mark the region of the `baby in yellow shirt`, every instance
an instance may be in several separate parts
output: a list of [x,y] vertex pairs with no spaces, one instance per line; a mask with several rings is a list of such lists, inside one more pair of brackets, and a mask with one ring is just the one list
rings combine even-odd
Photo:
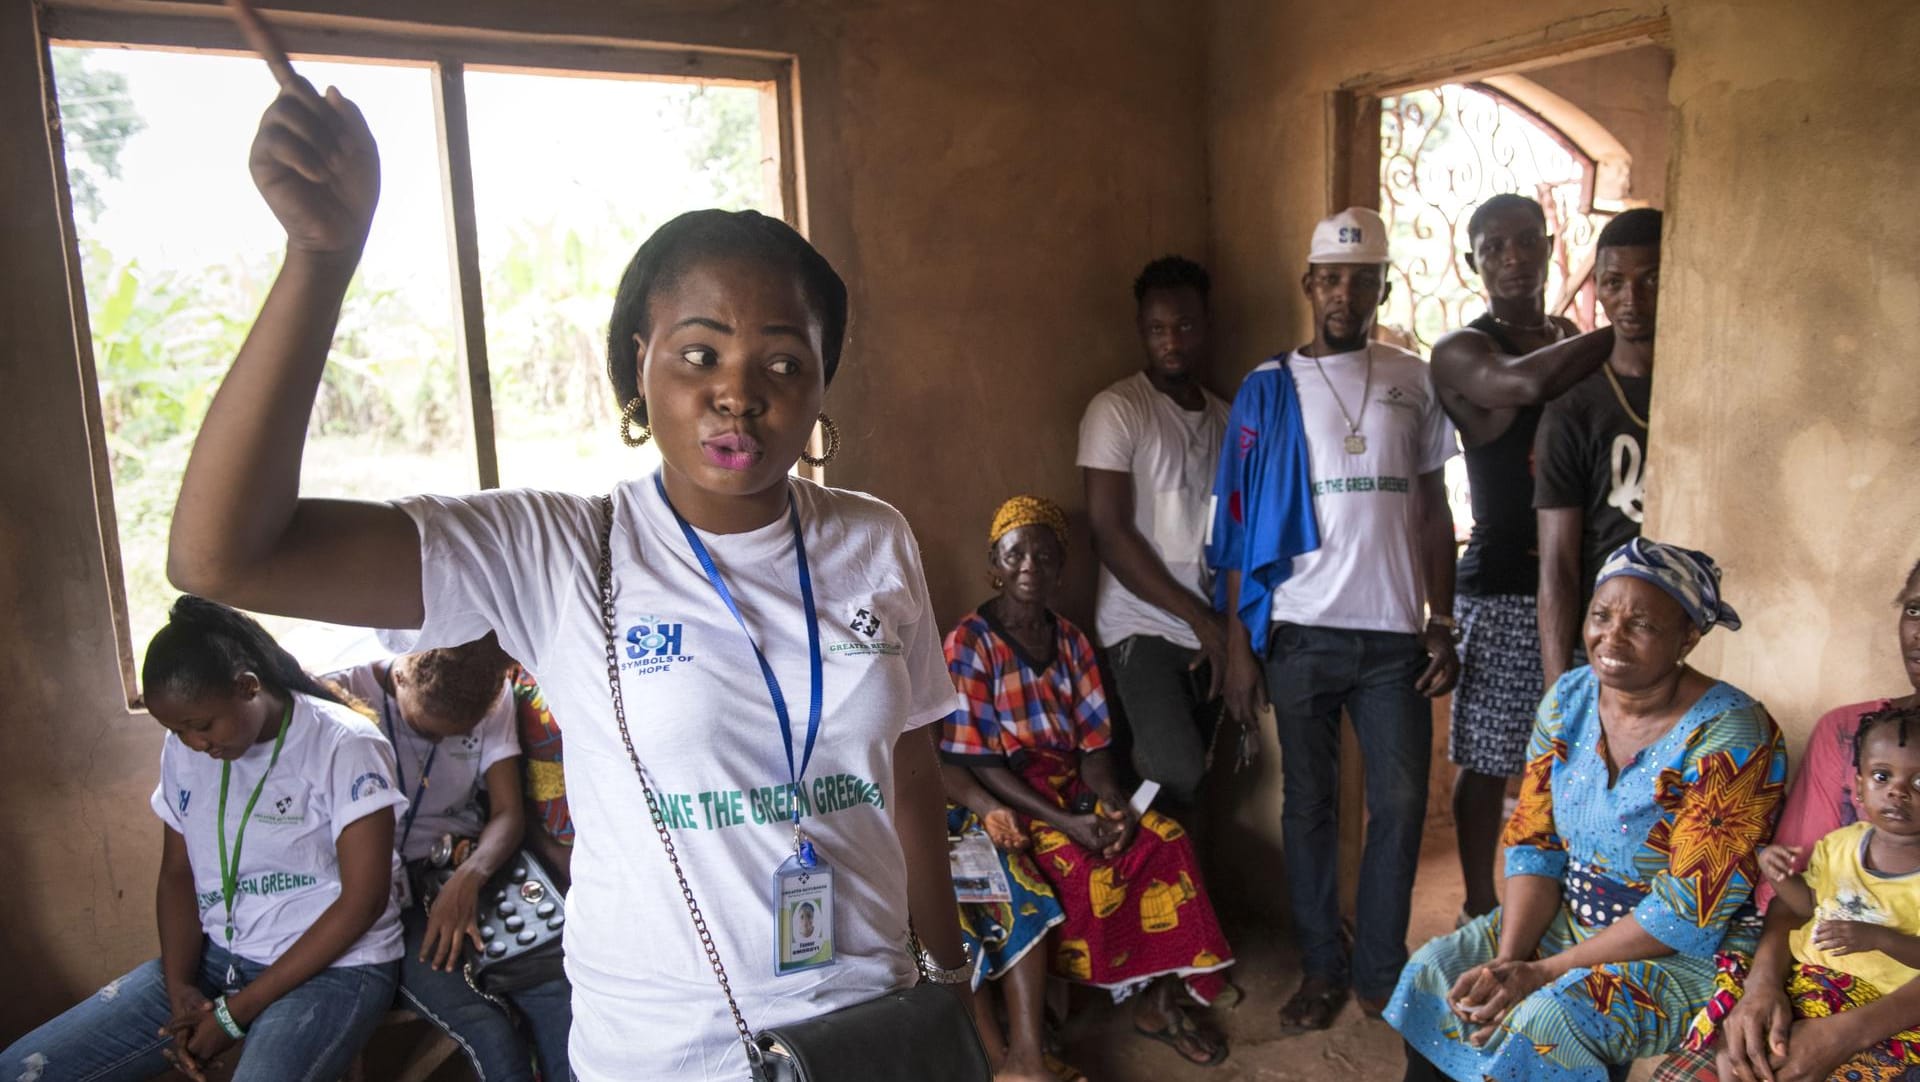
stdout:
[[[1759,853],[1760,868],[1777,891],[1749,969],[1743,957],[1721,956],[1716,997],[1694,1022],[1685,1046],[1702,1051],[1716,1044],[1719,1078],[1823,1077],[1855,1055],[1871,1057],[1877,1066],[1920,1065],[1920,1030],[1907,1029],[1912,1017],[1891,1018],[1880,1007],[1842,1020],[1834,1016],[1869,1006],[1920,976],[1920,705],[1899,704],[1862,718],[1854,742],[1857,799],[1866,817],[1826,835],[1813,845],[1803,873],[1794,873],[1804,852],[1798,847],[1770,846]],[[1801,1032],[1810,1023],[1820,1032]]]

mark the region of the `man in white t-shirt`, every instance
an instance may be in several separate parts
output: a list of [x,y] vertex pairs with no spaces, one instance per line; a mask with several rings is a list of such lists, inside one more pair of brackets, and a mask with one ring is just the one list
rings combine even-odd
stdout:
[[[1306,980],[1281,1011],[1283,1025],[1295,1032],[1329,1027],[1351,989],[1376,1016],[1389,997],[1404,963],[1411,896],[1425,816],[1431,736],[1430,698],[1446,694],[1458,675],[1452,620],[1454,550],[1441,467],[1457,451],[1454,432],[1435,395],[1424,360],[1395,347],[1369,341],[1377,309],[1388,293],[1386,232],[1381,217],[1370,209],[1352,208],[1317,225],[1302,287],[1314,310],[1314,342],[1257,368],[1248,382],[1290,374],[1307,452],[1318,548],[1291,560],[1290,574],[1272,588],[1264,659],[1256,659],[1244,619],[1231,620],[1226,694],[1230,708],[1245,716],[1271,700],[1283,754],[1283,840],[1288,887]],[[1336,813],[1341,710],[1353,720],[1364,761],[1368,819],[1351,959],[1342,933],[1337,896],[1338,837]],[[1244,418],[1237,403],[1233,423],[1260,429],[1280,427],[1280,418]],[[1232,570],[1228,581],[1229,611],[1239,611],[1240,575]],[[1249,522],[1260,518],[1256,508],[1241,510]],[[1258,489],[1236,498],[1260,499]]]
[[1203,550],[1208,501],[1227,419],[1227,404],[1200,385],[1209,363],[1207,271],[1191,260],[1169,255],[1148,264],[1134,283],[1138,329],[1147,359],[1144,368],[1100,392],[1090,402],[1081,421],[1077,462],[1082,468],[1096,551],[1100,562],[1095,626],[1114,673],[1117,694],[1132,737],[1133,763],[1141,776],[1161,784],[1163,796],[1179,807],[1193,803],[1205,769],[1207,736],[1200,715],[1203,704],[1217,697],[1217,682],[1224,674],[1225,619],[1213,611]]

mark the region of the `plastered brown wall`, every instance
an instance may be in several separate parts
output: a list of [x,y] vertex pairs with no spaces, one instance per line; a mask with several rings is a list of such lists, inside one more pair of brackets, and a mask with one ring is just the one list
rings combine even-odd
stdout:
[[[1906,689],[1893,642],[1890,597],[1920,550],[1920,500],[1909,478],[1920,456],[1920,382],[1911,344],[1920,334],[1920,227],[1900,206],[1920,157],[1907,114],[1920,80],[1920,9],[1896,1],[1822,7],[1789,0],[1472,3],[1461,0],[1392,0],[1367,7],[1215,0],[1209,32],[1209,147],[1216,304],[1230,366],[1241,371],[1309,334],[1309,316],[1296,285],[1312,226],[1332,205],[1328,95],[1341,86],[1418,73],[1452,60],[1470,67],[1667,14],[1673,55],[1668,220],[1651,455],[1647,534],[1710,550],[1726,567],[1726,588],[1747,619],[1744,631],[1710,635],[1695,660],[1768,702],[1797,754],[1813,721],[1827,707]],[[1270,833],[1279,813],[1274,768],[1261,786],[1243,785],[1240,821]]]
[[1672,56],[1662,47],[1650,45],[1526,71],[1524,76],[1584,110],[1620,142],[1633,159],[1629,198],[1639,204],[1664,207],[1669,159],[1669,117],[1668,92]]
[[1896,648],[1892,599],[1920,551],[1920,359],[1920,221],[1900,208],[1920,161],[1908,107],[1920,85],[1920,7],[1898,2],[1858,3],[1844,9],[1779,2],[1687,5],[1675,10],[1676,62],[1670,94],[1676,108],[1668,231],[1650,454],[1649,532],[1709,550],[1720,559],[1746,626],[1703,643],[1702,664],[1765,699],[1796,748],[1820,712],[1836,705],[1909,690]]
[[[1085,400],[1138,364],[1129,283],[1142,262],[1174,249],[1205,257],[1203,24],[1181,5],[1085,0],[1044,4],[899,2],[715,3],[660,0],[441,3],[436,0],[308,0],[272,5],[361,17],[778,51],[798,56],[808,219],[813,237],[853,285],[854,340],[827,402],[847,437],[831,481],[873,492],[901,506],[920,534],[939,618],[947,623],[984,594],[984,534],[997,501],[1020,490],[1045,493],[1080,511],[1074,432]],[[0,926],[0,970],[31,976],[0,1001],[0,1044],[156,950],[151,903],[160,832],[145,806],[156,769],[159,730],[122,700],[68,318],[30,5],[0,4],[0,356],[10,414],[0,438],[4,454],[0,642],[9,769],[0,804],[11,904]],[[1091,607],[1091,557],[1080,541],[1067,613],[1083,618]]]

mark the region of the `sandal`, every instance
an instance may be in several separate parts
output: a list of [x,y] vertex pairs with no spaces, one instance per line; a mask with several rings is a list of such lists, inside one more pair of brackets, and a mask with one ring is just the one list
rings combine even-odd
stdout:
[[1349,996],[1349,989],[1343,985],[1327,986],[1324,981],[1308,978],[1285,1004],[1279,1009],[1279,1019],[1284,1035],[1328,1030]]
[[[1198,1029],[1184,1011],[1173,1007],[1169,1012],[1170,1020],[1166,1026],[1158,1030],[1147,1030],[1134,1023],[1135,1034],[1167,1044],[1185,1061],[1195,1066],[1210,1067],[1219,1065],[1228,1057],[1229,1051],[1224,1041],[1216,1044]],[[1187,1050],[1194,1047],[1207,1052],[1207,1059],[1195,1059]]]

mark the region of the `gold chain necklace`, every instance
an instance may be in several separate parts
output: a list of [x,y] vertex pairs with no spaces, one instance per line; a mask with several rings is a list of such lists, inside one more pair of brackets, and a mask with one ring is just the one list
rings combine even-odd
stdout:
[[1648,420],[1637,414],[1629,403],[1621,383],[1609,364],[1604,364],[1603,369],[1610,386],[1620,405],[1629,418],[1643,430],[1647,430],[1649,426]]
[[[1319,357],[1308,353],[1342,416],[1350,432],[1343,443],[1344,449],[1349,454],[1364,454],[1367,449],[1366,437],[1360,433],[1359,420],[1349,413],[1322,367]],[[1372,364],[1371,345],[1366,346],[1366,363],[1362,395],[1359,407],[1361,420],[1369,403]]]

